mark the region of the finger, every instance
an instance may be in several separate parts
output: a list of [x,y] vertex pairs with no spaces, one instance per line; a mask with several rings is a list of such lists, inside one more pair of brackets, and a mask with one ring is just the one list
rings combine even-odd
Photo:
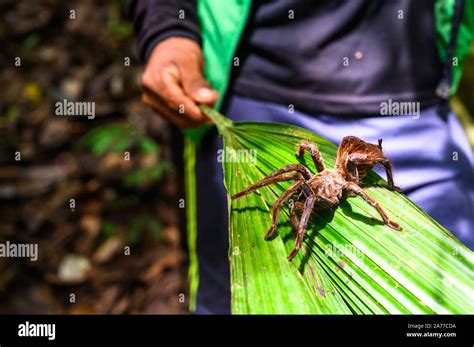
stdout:
[[157,71],[153,70],[147,70],[143,75],[141,83],[144,90],[150,94],[153,94],[165,101],[168,107],[179,113],[186,113],[192,118],[197,121],[203,121],[203,116],[194,101],[184,94],[179,82],[179,70],[173,63]]
[[186,127],[185,120],[177,118],[177,117],[167,110],[160,104],[154,101],[150,96],[150,94],[143,93],[142,96],[142,101],[154,111],[154,112],[168,121],[174,124],[180,128],[184,128]]
[[162,99],[168,106],[170,108],[181,114],[189,116],[192,120],[203,123],[209,120],[201,113],[199,108],[191,98],[185,94],[181,86],[181,80],[178,68],[174,65],[170,65],[162,70],[156,76],[156,82],[143,83],[145,89],[150,90],[154,94]]
[[181,81],[179,73],[177,68],[166,71],[162,74],[161,78],[162,94],[161,94],[163,99],[166,100],[170,107],[176,110],[182,114],[184,113],[189,116],[193,119],[197,121],[203,121],[204,117],[199,108],[194,101],[186,94],[181,86]]
[[200,126],[200,123],[192,120],[176,113],[176,112],[168,108],[166,104],[159,99],[159,98],[152,94],[146,92],[142,94],[142,101],[147,105],[153,109],[153,110],[164,118],[181,128],[196,128]]
[[195,101],[199,103],[203,103],[212,106],[215,104],[218,98],[218,93],[210,88],[209,82],[204,79],[202,69],[198,64],[183,64],[179,66],[180,74],[181,79],[185,93],[189,96]]
[[202,113],[196,103],[190,97],[186,95],[182,88],[181,75],[176,65],[172,64],[156,72],[150,71],[145,71],[142,78],[142,86],[145,91],[158,97],[166,102],[169,108],[173,109],[178,113],[188,115],[196,121],[209,124],[213,124],[213,122]]
[[208,119],[203,115],[201,115],[200,110],[192,101],[188,100],[181,100],[182,104],[175,104],[180,101],[165,99],[162,98],[169,98],[169,94],[164,94],[163,93],[164,97],[156,94],[148,88],[144,88],[144,92],[149,98],[154,100],[155,104],[159,104],[160,109],[166,109],[167,113],[171,113],[175,117],[188,120],[197,124],[201,124],[206,123]]
[[[217,92],[209,88],[209,83],[200,76],[189,77],[183,78],[183,86],[185,93],[191,97],[194,101],[205,104],[212,107],[217,102],[218,96]],[[201,112],[204,122],[208,124],[213,124],[212,120],[205,115]]]

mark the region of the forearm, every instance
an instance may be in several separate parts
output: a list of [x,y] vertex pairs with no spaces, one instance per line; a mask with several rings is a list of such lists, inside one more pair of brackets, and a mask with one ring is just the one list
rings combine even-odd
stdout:
[[139,56],[143,61],[147,61],[152,49],[160,42],[169,37],[176,36],[189,38],[201,44],[196,7],[196,0],[133,0],[131,7],[131,13],[134,23],[137,39]]

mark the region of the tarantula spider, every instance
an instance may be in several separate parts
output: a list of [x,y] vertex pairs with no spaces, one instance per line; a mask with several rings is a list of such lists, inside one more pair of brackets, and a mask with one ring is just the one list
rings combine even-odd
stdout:
[[[308,168],[300,164],[292,164],[275,171],[263,179],[244,190],[232,196],[233,201],[253,192],[262,187],[278,182],[292,180],[294,181],[275,203],[273,209],[272,225],[265,236],[265,240],[270,239],[276,230],[279,210],[282,204],[293,195],[297,196],[296,202],[290,206],[290,220],[296,236],[294,249],[288,256],[288,260],[293,260],[302,245],[310,215],[314,211],[335,208],[349,194],[359,195],[368,203],[376,209],[386,225],[396,230],[403,230],[398,224],[390,220],[378,202],[366,194],[359,184],[360,180],[376,165],[380,164],[385,167],[389,188],[400,191],[398,187],[394,186],[391,165],[388,159],[382,154],[382,140],[378,140],[378,145],[368,143],[354,136],[348,136],[343,138],[338,150],[336,163],[333,169],[327,169],[323,163],[322,157],[316,145],[307,140],[300,141],[296,154],[301,157],[305,150],[309,151],[318,173],[313,175]],[[299,220],[295,210],[301,211],[301,216]]]

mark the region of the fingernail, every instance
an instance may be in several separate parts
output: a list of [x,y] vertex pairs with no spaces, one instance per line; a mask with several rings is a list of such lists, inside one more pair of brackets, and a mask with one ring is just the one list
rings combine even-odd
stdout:
[[198,90],[198,93],[200,97],[208,99],[213,97],[213,93],[210,89],[206,88],[202,88]]

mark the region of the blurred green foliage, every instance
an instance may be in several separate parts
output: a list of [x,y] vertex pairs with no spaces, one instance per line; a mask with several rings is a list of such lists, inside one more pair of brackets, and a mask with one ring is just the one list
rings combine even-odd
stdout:
[[127,187],[135,186],[139,186],[144,182],[148,183],[160,180],[163,175],[169,170],[172,169],[172,164],[168,161],[162,161],[150,167],[140,168],[135,170],[129,174],[125,177],[124,182]]
[[37,33],[35,32],[30,34],[24,39],[23,40],[21,44],[21,49],[23,53],[27,53],[34,49],[40,42],[41,40],[41,36]]
[[145,214],[141,214],[134,218],[127,229],[127,242],[133,245],[140,241],[143,237],[143,232],[144,230],[148,231],[155,240],[159,240],[162,235],[162,226],[160,222],[155,218],[149,215]]
[[123,13],[127,11],[127,4],[121,1],[114,1],[109,5],[108,10],[109,15],[107,23],[107,29],[116,39],[121,40],[126,39],[132,37],[133,31],[132,24],[124,18]]
[[[87,149],[97,156],[102,156],[108,153],[122,153],[136,145],[140,155],[159,156],[160,147],[152,137],[146,135],[129,124],[109,124],[97,127],[91,130],[78,141],[78,149]],[[126,187],[138,187],[145,183],[149,184],[160,180],[164,174],[173,168],[171,162],[167,160],[158,160],[154,165],[138,167],[130,172],[124,177],[123,182]]]
[[149,235],[156,241],[160,240],[163,235],[162,231],[163,227],[159,220],[152,216],[146,213],[140,213],[132,218],[124,224],[119,225],[110,220],[106,219],[103,220],[100,236],[100,244],[115,235],[120,228],[124,229],[126,230],[125,239],[126,243],[130,245],[134,245],[140,242]]
[[[128,124],[109,124],[94,128],[79,140],[78,147],[81,149],[87,148],[92,151],[95,155],[100,156],[106,154],[107,152],[118,153],[124,152],[128,148],[136,141],[141,141],[145,136],[141,134],[138,134],[137,130]],[[146,140],[153,141],[150,138]]]

